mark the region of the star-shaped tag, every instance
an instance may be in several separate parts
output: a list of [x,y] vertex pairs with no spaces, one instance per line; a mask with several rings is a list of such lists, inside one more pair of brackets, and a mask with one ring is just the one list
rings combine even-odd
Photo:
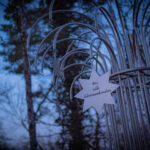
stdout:
[[108,72],[104,74],[101,76],[99,76],[95,70],[92,70],[91,75],[89,80],[87,79],[79,79],[79,81],[81,84],[83,88],[77,95],[74,96],[77,98],[84,99],[83,111],[84,111],[90,108],[90,107],[94,107],[98,113],[99,115],[101,111],[104,104],[114,104],[114,101],[111,95],[111,94],[114,90],[118,88],[119,85],[115,84],[109,82],[110,72]]

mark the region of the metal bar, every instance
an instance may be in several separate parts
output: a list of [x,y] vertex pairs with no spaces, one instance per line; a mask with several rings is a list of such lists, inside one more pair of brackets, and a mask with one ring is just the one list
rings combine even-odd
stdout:
[[139,129],[139,125],[137,115],[137,113],[134,101],[133,92],[132,93],[130,85],[130,81],[128,78],[127,80],[129,92],[129,99],[131,106],[131,111],[133,118],[133,122],[135,129],[134,127],[135,131],[135,135],[137,135],[133,138],[137,138],[136,144],[137,142],[136,146],[136,149],[142,149],[141,144],[141,142],[140,137],[138,133]]
[[[148,114],[148,110],[146,109],[148,109],[146,105],[144,94],[143,87],[142,86],[142,82],[141,78],[140,73],[141,72],[137,71],[139,84],[140,86],[141,94],[144,106],[146,118],[148,123],[150,122],[150,118]],[[149,129],[149,133],[150,131],[150,127],[148,127]]]
[[142,138],[141,136],[142,142],[143,147],[146,147],[147,143],[145,132],[144,125],[143,126],[144,122],[142,115],[142,111],[140,102],[137,89],[136,84],[135,78],[133,78],[133,83],[135,94],[137,105],[139,112],[139,120],[140,128],[139,132],[141,132]]
[[[149,117],[150,119],[150,101],[148,100],[149,94],[147,90],[145,80],[143,76],[141,77],[142,79],[144,89],[145,97],[145,98],[148,110]],[[150,124],[150,121],[149,122]]]
[[132,142],[133,142],[132,145],[132,149],[135,149],[136,150],[136,145],[135,136],[136,138],[135,130],[135,126],[133,121],[134,119],[132,112],[131,104],[129,98],[129,94],[127,90],[126,84],[123,82],[123,85],[125,90],[124,95],[125,93],[125,97],[127,104],[128,108],[127,106],[128,110],[130,119],[131,130]]
[[116,89],[118,90],[116,91],[118,103],[119,109],[121,116],[121,120],[123,131],[123,136],[124,140],[125,150],[129,150],[130,148],[129,142],[128,139],[127,129],[126,125],[125,120],[124,112],[122,108],[122,102],[121,93],[120,89]]
[[114,124],[112,114],[110,107],[108,105],[108,110],[109,112],[111,125],[112,133],[113,137],[112,135],[114,141],[115,147],[114,145],[115,149],[119,150],[118,147],[116,137],[116,133],[114,128]]
[[[148,90],[147,90],[145,82],[144,76],[140,77],[142,78],[143,85],[145,97],[145,101],[147,106],[148,112],[148,116],[150,120],[150,103],[148,102],[150,102],[148,98],[149,96]],[[150,146],[150,121],[149,119],[147,128],[148,136],[147,140],[148,142],[147,141],[148,146],[147,144],[147,150]]]
[[119,82],[121,93],[121,95],[122,101],[120,101],[121,103],[121,109],[125,119],[124,118],[125,128],[127,132],[127,138],[128,136],[127,140],[129,144],[129,147],[128,145],[129,149],[130,150],[132,150],[132,140],[130,134],[130,130],[127,116],[127,112],[125,106],[125,100],[123,92],[124,94],[123,89],[123,88],[121,80],[121,76],[119,74],[118,79],[119,77]]
[[145,68],[140,67],[138,68],[130,69],[126,69],[126,70],[115,73],[110,76],[110,79],[114,79],[112,78],[119,75],[122,75],[126,73],[133,72],[146,70],[150,70],[150,67],[143,67]]
[[120,142],[119,137],[118,130],[116,120],[114,108],[111,104],[110,106],[109,104],[111,112],[114,126],[114,130],[116,135],[117,147],[119,150],[120,150],[120,144],[119,140]]
[[106,105],[104,105],[104,110],[106,118],[106,121],[107,133],[109,141],[109,150],[112,150],[112,145],[111,138],[110,131],[109,127],[107,114]]

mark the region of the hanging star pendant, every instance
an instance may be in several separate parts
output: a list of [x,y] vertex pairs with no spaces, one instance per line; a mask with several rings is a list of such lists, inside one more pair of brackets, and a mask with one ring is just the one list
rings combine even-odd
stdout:
[[112,96],[111,97],[111,93],[119,87],[119,85],[115,84],[109,82],[110,74],[110,72],[108,72],[104,74],[101,76],[99,76],[95,70],[92,70],[91,75],[89,80],[87,79],[79,79],[79,83],[80,82],[83,89],[76,95],[75,96],[75,97],[80,99],[84,99],[83,111],[85,111],[91,107],[94,107],[99,115],[102,109],[104,104],[115,104],[115,103]]

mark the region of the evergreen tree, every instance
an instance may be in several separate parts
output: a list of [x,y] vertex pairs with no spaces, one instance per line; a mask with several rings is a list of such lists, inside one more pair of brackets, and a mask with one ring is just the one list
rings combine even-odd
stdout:
[[[25,83],[26,91],[26,98],[28,117],[28,128],[30,140],[30,149],[34,150],[37,148],[36,129],[36,125],[35,121],[36,117],[33,108],[33,97],[31,79],[31,75],[33,72],[32,66],[30,65],[33,61],[33,54],[32,50],[27,49],[26,45],[27,39],[27,35],[30,28],[36,19],[38,17],[44,12],[46,11],[44,5],[41,1],[35,1],[27,0],[29,1],[10,0],[12,1],[8,1],[8,4],[6,10],[5,8],[5,13],[4,17],[7,22],[7,24],[2,24],[1,27],[1,31],[5,32],[7,40],[3,38],[2,47],[3,45],[3,50],[1,53],[5,59],[6,63],[8,64],[4,67],[9,71],[15,73],[24,74]],[[35,36],[34,41],[33,39],[34,46],[39,39],[38,36]]]
[[[2,36],[3,42],[2,40],[1,44],[3,47],[3,51],[1,51],[1,56],[3,56],[4,60],[8,63],[3,67],[10,72],[20,74],[24,74],[25,83],[26,87],[26,98],[28,113],[28,125],[30,141],[30,145],[31,149],[36,149],[37,145],[36,132],[36,123],[35,121],[37,120],[38,116],[36,116],[37,111],[34,112],[33,107],[34,103],[33,102],[33,98],[38,96],[40,91],[39,91],[35,93],[32,92],[32,86],[31,76],[36,73],[35,69],[33,68],[34,56],[35,58],[34,52],[37,45],[46,31],[46,28],[44,31],[40,26],[36,27],[35,31],[32,37],[33,37],[31,42],[33,42],[29,44],[32,45],[29,49],[26,46],[28,33],[31,27],[35,22],[38,17],[47,12],[49,7],[50,1],[36,1],[30,0],[26,1],[12,0],[8,2],[6,10],[5,8],[5,13],[4,17],[7,22],[8,23],[2,24],[1,25],[1,31],[5,32],[6,36],[5,40]],[[61,9],[68,8],[72,7],[75,2],[75,1],[70,2],[72,3],[67,4],[66,1],[61,1],[63,2],[58,1],[54,9]],[[58,23],[60,24],[64,23],[62,21],[66,20],[65,15],[64,18],[60,17],[58,18],[60,22]],[[63,19],[61,20],[61,22],[59,18]],[[61,53],[58,54],[61,55]],[[48,22],[47,20],[46,23]]]
[[[29,49],[26,45],[27,40],[27,36],[30,30],[29,30],[34,23],[36,19],[43,14],[48,12],[50,1],[39,0],[39,1],[30,0],[24,1],[14,0],[9,1],[6,9],[5,10],[5,17],[7,24],[1,25],[1,30],[7,34],[6,38],[8,39],[2,41],[3,50],[1,53],[7,63],[5,67],[8,71],[19,74],[24,74],[24,77],[26,85],[26,99],[28,111],[28,121],[30,140],[30,145],[31,149],[36,149],[37,145],[36,132],[36,121],[38,117],[36,111],[34,113],[33,106],[33,98],[39,96],[39,92],[41,97],[42,91],[34,93],[32,91],[32,80],[31,76],[37,73],[33,67],[34,57],[35,57],[34,53],[35,49],[43,38],[49,29],[51,30],[56,27],[70,21],[77,21],[79,20],[83,22],[85,21],[90,23],[89,20],[84,20],[80,15],[63,13],[63,16],[61,13],[53,15],[53,26],[45,25],[48,23],[48,19],[45,19],[42,25],[47,28],[43,29],[41,25],[38,25],[33,33],[32,38]],[[81,101],[73,100],[70,101],[69,96],[69,91],[72,80],[74,75],[78,73],[79,69],[75,68],[74,71],[65,72],[65,77],[67,78],[67,82],[64,84],[65,89],[60,86],[60,90],[58,90],[58,99],[56,103],[58,102],[60,106],[60,110],[62,111],[62,117],[58,118],[57,123],[62,126],[62,130],[60,136],[61,140],[58,140],[58,143],[62,149],[87,149],[92,146],[88,140],[90,137],[94,137],[92,130],[87,136],[84,132],[86,124],[84,124],[84,120],[85,116],[90,119],[91,125],[94,121],[91,116],[90,118],[88,113],[84,116],[80,114],[81,108]],[[52,10],[69,9],[79,9],[86,12],[86,10],[93,9],[93,3],[86,1],[78,1],[74,0],[69,2],[67,0],[61,1],[57,0]],[[52,69],[53,60],[53,56],[51,52],[49,52],[45,60],[45,68]],[[59,43],[59,50],[61,47],[61,51],[57,51],[58,58],[66,53],[66,45],[70,44],[70,41]],[[64,32],[59,38],[75,34],[81,30],[77,28],[73,28]],[[85,57],[81,56],[77,56],[76,61],[85,60]],[[47,39],[45,46],[52,41],[51,39]],[[68,64],[73,60],[69,59]],[[43,53],[42,51],[39,55],[41,56]],[[99,2],[99,4],[103,4],[103,2]]]
[[[62,150],[64,149],[73,150],[78,149],[82,150],[89,149],[99,149],[100,133],[98,127],[99,129],[100,124],[99,119],[97,119],[98,121],[89,114],[89,112],[82,114],[81,111],[82,101],[75,99],[70,99],[69,94],[69,90],[74,76],[78,74],[80,70],[80,68],[74,66],[73,69],[72,69],[65,71],[65,76],[66,80],[67,81],[63,82],[59,80],[58,82],[60,85],[56,90],[57,103],[58,111],[60,114],[59,119],[58,117],[57,122],[62,128],[62,130],[59,138],[57,144]],[[63,13],[62,12],[55,14],[54,12],[53,17],[53,28],[55,28],[68,22],[71,22],[92,23],[90,20],[86,19],[80,15],[75,13]],[[89,12],[92,12],[95,7],[93,9],[94,4],[92,2],[84,1],[79,1],[81,2],[76,2],[73,9],[77,10],[77,9],[82,12],[87,13],[86,10],[89,10]],[[81,32],[81,29],[77,27],[71,27],[69,28],[65,28],[65,30],[61,32],[61,33],[58,38],[59,39],[75,36]],[[61,58],[66,52],[68,48],[68,46],[72,41],[67,40],[67,41],[60,42],[57,46],[57,50],[58,49],[56,53],[58,62]],[[80,55],[76,55],[73,57],[75,61],[73,61],[72,57],[67,60],[66,65],[69,64],[67,65],[77,62],[81,62],[85,61],[86,56]],[[45,59],[45,64],[48,64],[47,60],[48,60],[50,56],[46,54]],[[72,45],[72,49],[74,49],[78,46],[77,43]],[[47,40],[52,40],[53,38],[53,34],[46,39]],[[53,55],[53,51],[51,48],[49,52],[52,56]],[[97,126],[97,128],[92,128],[92,124],[98,125]],[[83,36],[83,40],[91,37]],[[54,9],[53,9],[55,12],[55,2],[54,5]],[[54,64],[53,63],[52,59],[50,64]],[[91,125],[91,128],[86,127]],[[90,123],[88,124],[84,123],[86,122]],[[56,4],[57,6],[57,2],[56,0]],[[63,6],[62,9],[64,9]],[[85,132],[88,131],[88,133]],[[64,87],[66,88],[61,88]],[[94,134],[95,131],[95,136]]]

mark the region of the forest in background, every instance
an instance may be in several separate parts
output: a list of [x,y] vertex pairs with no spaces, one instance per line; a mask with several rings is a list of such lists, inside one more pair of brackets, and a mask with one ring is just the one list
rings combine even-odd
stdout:
[[[7,128],[4,133],[3,116],[0,120],[0,149],[27,149],[34,150],[38,149],[65,150],[102,150],[108,148],[107,144],[108,140],[105,135],[106,127],[104,121],[105,116],[103,112],[100,116],[92,109],[82,114],[82,110],[83,100],[70,99],[70,95],[69,90],[74,77],[81,71],[81,68],[75,66],[71,69],[67,70],[59,75],[55,74],[53,69],[54,57],[53,51],[50,50],[45,57],[43,67],[43,71],[41,71],[41,63],[44,53],[47,48],[53,41],[55,32],[48,38],[44,42],[41,46],[40,43],[47,35],[51,31],[57,27],[69,22],[78,22],[93,25],[92,21],[78,14],[72,13],[59,13],[53,14],[52,20],[48,16],[42,19],[34,28],[31,38],[30,43],[27,44],[31,28],[34,24],[36,20],[44,14],[48,14],[51,7],[52,0],[27,0],[23,1],[17,0],[9,0],[6,5],[1,2],[0,5],[5,8],[3,15],[5,22],[0,22],[0,30],[2,34],[0,36],[0,44],[1,48],[0,55],[3,61],[2,72],[5,71],[6,76],[12,76],[9,81],[4,81],[2,76],[0,83],[1,84],[0,91],[0,111],[4,116],[8,118],[7,124],[14,124],[14,130],[21,127],[21,129],[25,135],[21,135],[18,141],[13,140],[9,137],[9,133],[6,134]],[[92,18],[96,13],[98,5],[106,8],[121,29],[121,25],[116,18],[120,15],[115,15],[117,10],[112,7],[116,5],[115,1],[99,0],[101,1],[95,0],[90,1],[86,0],[73,0],[69,1],[65,0],[55,0],[53,7],[53,11],[58,10],[70,10],[79,12]],[[134,1],[127,0],[129,1],[118,1],[124,22],[125,29],[129,31],[132,27],[130,24],[132,16],[130,15],[133,10]],[[139,55],[133,50],[133,61],[135,60],[134,64],[128,59],[125,60],[126,68],[139,66],[146,66],[150,62],[144,56],[141,46]],[[76,37],[82,33],[87,31],[75,26],[68,28],[59,35],[59,39],[70,37],[72,38]],[[57,60],[61,60],[62,56],[64,56],[70,42],[69,40],[60,43],[57,47]],[[77,62],[82,62],[86,61],[86,55],[78,55],[71,58],[71,57],[64,63],[69,64]],[[112,34],[108,25],[100,15],[97,20],[104,28],[110,38]],[[87,45],[75,41],[71,48],[87,47]],[[92,40],[95,35],[89,34],[81,37],[86,40]],[[148,2],[145,1],[137,10],[142,12]],[[40,50],[38,54],[36,65],[35,64],[35,60],[39,46],[40,44]],[[78,89],[78,84],[73,93],[77,93]],[[138,15],[135,24],[138,27]],[[135,62],[139,56],[140,55],[140,61]],[[58,82],[58,86],[53,85],[56,81]],[[142,2],[137,0],[137,6]],[[144,15],[149,18],[148,12]],[[99,49],[101,45],[95,44]],[[14,78],[14,75],[18,76],[20,78]],[[19,81],[21,85],[16,87]],[[62,78],[57,81],[57,77]],[[148,38],[149,32],[148,30],[147,36]],[[134,31],[131,36],[134,36]],[[107,64],[109,69],[111,67]],[[147,25],[149,27],[149,21]],[[123,39],[123,34],[121,38]]]

